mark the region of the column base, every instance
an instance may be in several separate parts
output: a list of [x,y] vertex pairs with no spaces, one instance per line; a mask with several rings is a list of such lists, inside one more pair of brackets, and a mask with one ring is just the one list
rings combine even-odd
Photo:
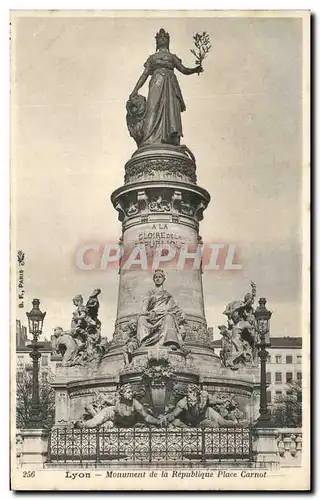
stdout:
[[[278,432],[276,428],[271,428],[269,422],[269,427],[259,427],[255,426],[253,430],[253,443],[254,461],[260,465],[258,466],[264,466],[268,468],[277,469],[280,465],[280,458],[278,453],[277,442],[277,436]],[[266,425],[266,422],[263,424]]]
[[44,464],[47,458],[48,450],[48,431],[44,429],[24,429],[19,432],[23,440],[21,459],[21,463],[22,467],[33,467],[38,469],[40,468],[44,468]]

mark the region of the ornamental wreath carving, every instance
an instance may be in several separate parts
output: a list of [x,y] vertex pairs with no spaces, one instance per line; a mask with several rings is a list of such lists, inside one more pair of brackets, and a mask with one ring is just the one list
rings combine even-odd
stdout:
[[189,158],[158,158],[150,159],[151,158],[137,161],[128,162],[125,167],[125,184],[141,179],[141,177],[146,176],[154,177],[155,174],[160,172],[166,174],[174,174],[178,173],[194,184],[196,183],[196,168],[194,163]]

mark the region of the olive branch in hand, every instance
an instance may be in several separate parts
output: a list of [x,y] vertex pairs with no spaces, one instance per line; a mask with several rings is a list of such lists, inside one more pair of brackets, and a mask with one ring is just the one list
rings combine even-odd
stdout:
[[193,37],[195,47],[196,48],[190,49],[191,53],[196,57],[195,65],[202,67],[202,62],[205,58],[211,48],[210,40],[209,36],[205,30],[202,34],[198,33],[196,33]]

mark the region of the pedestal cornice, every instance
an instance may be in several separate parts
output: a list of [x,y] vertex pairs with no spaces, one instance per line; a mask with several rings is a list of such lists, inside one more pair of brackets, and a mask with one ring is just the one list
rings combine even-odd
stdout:
[[118,217],[121,222],[132,225],[160,220],[179,223],[189,225],[197,229],[199,221],[203,220],[203,212],[210,201],[210,195],[206,190],[198,186],[183,182],[175,181],[145,181],[138,183],[134,183],[120,187],[112,193],[111,200],[115,208],[118,212]]

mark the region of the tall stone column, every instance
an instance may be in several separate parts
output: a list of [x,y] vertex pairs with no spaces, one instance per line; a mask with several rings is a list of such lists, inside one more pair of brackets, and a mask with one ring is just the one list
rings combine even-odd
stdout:
[[[188,349],[206,357],[212,357],[212,351],[205,317],[202,281],[201,253],[201,238],[199,234],[199,223],[203,217],[203,213],[210,200],[209,192],[197,185],[195,160],[183,147],[167,145],[139,148],[125,166],[125,184],[112,193],[111,199],[122,225],[122,234],[123,256],[119,272],[119,285],[117,314],[113,344],[108,356],[118,353],[125,340],[124,330],[127,323],[139,315],[142,300],[153,286],[152,277],[152,266],[163,268],[166,275],[165,287],[172,295],[187,317],[185,345]],[[159,267],[154,259],[155,255],[164,246],[168,249],[161,252],[169,253],[167,262],[160,262]],[[145,254],[135,254],[138,260],[133,264],[132,250],[139,245],[144,246]],[[184,252],[193,253],[197,258],[184,258]]]

